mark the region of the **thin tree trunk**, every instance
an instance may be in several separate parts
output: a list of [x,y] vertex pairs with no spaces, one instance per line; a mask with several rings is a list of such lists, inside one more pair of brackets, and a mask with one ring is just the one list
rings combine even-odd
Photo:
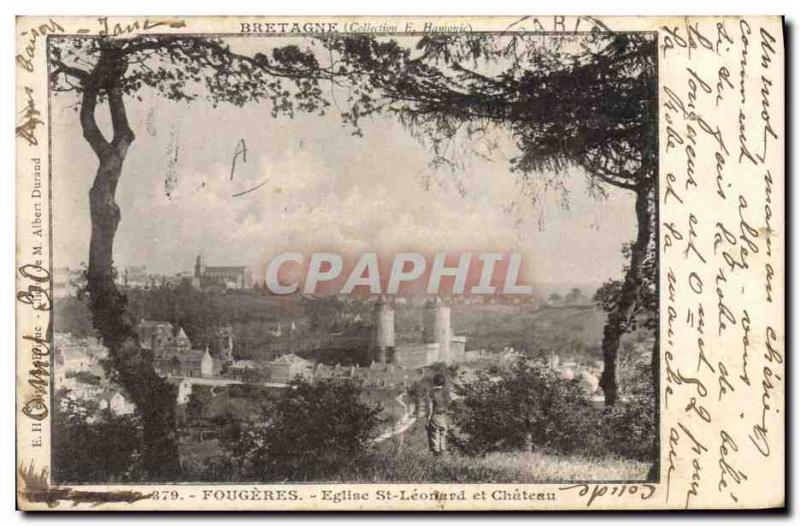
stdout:
[[[121,216],[119,207],[115,201],[115,193],[127,152],[134,139],[134,135],[128,124],[122,92],[117,83],[123,76],[125,63],[111,48],[103,50],[96,66],[85,83],[80,115],[84,136],[98,157],[99,165],[89,196],[92,229],[87,277],[87,289],[93,324],[109,353],[109,367],[111,375],[124,389],[137,409],[143,425],[143,467],[150,480],[174,480],[180,473],[175,422],[176,395],[174,387],[158,376],[153,369],[151,357],[143,354],[138,346],[132,324],[126,311],[127,299],[117,288],[114,282],[113,255],[114,239]],[[111,113],[113,136],[111,141],[106,140],[96,123],[95,114],[98,98],[101,93],[106,97]]]
[[[621,338],[628,330],[635,308],[644,298],[643,288],[648,286],[647,268],[656,268],[649,259],[656,257],[655,251],[656,243],[656,200],[655,187],[648,179],[636,189],[636,211],[638,230],[637,237],[632,247],[630,265],[625,276],[616,307],[608,316],[604,330],[602,349],[604,369],[599,383],[604,392],[606,405],[610,406],[615,404],[618,398],[618,385],[616,375],[617,358]],[[654,280],[655,276],[649,278]]]

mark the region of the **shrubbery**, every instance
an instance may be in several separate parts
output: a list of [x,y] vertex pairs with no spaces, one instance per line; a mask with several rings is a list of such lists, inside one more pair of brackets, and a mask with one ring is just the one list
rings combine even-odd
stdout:
[[640,460],[653,460],[658,457],[657,438],[658,428],[656,395],[652,372],[652,367],[649,357],[631,358],[629,353],[621,355],[618,367],[620,378],[621,397],[617,404],[604,410],[600,423],[602,435],[602,443],[606,450],[620,456]]
[[452,437],[456,447],[469,454],[483,454],[495,451],[542,449],[559,452],[571,452],[586,447],[586,437],[583,431],[592,413],[592,408],[581,387],[574,381],[563,381],[553,370],[527,360],[519,360],[495,376],[480,371],[474,381],[456,385],[456,398],[452,411],[456,431]]
[[471,455],[514,450],[535,450],[563,454],[579,453],[589,456],[604,456],[612,453],[619,456],[638,460],[653,461],[657,458],[656,440],[657,428],[653,390],[648,367],[637,361],[633,375],[647,385],[638,384],[612,408],[594,407],[577,381],[563,379],[546,366],[523,359],[495,374],[479,373],[474,381],[456,385],[456,398],[452,410],[455,427],[451,437],[456,447],[463,452]]
[[236,434],[223,440],[224,456],[211,462],[208,468],[218,474],[240,481],[320,480],[332,475],[352,462],[356,462],[367,453],[369,441],[377,429],[379,409],[363,402],[361,398],[361,386],[355,383],[329,380],[319,380],[312,383],[299,379],[292,382],[289,389],[275,400],[269,411],[264,411],[262,421],[242,425]]
[[77,482],[82,483],[97,483],[122,482],[142,480],[144,476],[141,463],[141,452],[142,430],[140,420],[134,415],[117,416],[106,410],[100,410],[96,402],[70,398],[68,392],[61,390],[56,394],[55,412],[53,422],[53,432],[52,469],[54,481],[61,483]]
[[644,461],[654,461],[658,454],[656,437],[657,429],[657,421],[652,399],[638,397],[619,401],[615,405],[604,410],[598,426],[600,433],[600,442],[607,453],[612,453],[621,457]]

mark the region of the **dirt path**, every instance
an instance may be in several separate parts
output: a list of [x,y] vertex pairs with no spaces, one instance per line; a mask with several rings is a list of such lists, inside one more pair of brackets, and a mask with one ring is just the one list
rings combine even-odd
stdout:
[[388,430],[373,439],[373,443],[380,443],[387,439],[405,432],[412,426],[417,419],[414,415],[414,407],[403,400],[405,393],[401,393],[394,399],[403,409],[403,415],[399,421],[395,422],[391,429]]

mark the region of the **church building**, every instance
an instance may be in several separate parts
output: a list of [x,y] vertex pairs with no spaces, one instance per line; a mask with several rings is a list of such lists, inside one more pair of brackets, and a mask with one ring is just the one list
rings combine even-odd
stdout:
[[196,259],[194,270],[194,276],[192,280],[192,285],[199,289],[215,287],[230,289],[246,289],[252,287],[252,278],[250,270],[247,266],[207,266],[204,261],[202,254],[199,254]]

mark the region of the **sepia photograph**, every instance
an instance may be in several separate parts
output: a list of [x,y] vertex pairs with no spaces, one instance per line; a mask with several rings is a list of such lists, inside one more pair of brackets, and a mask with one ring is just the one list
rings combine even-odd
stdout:
[[16,20],[16,493],[23,510],[299,510],[377,511],[745,509],[785,507],[783,20],[779,17],[620,17],[562,16],[471,17],[37,17]]
[[52,112],[54,374],[52,452],[53,480],[63,483],[154,482],[498,482],[653,481],[657,475],[656,331],[658,327],[656,231],[657,101],[656,41],[653,33],[521,34],[395,36],[389,26],[374,27],[376,34],[342,36],[316,24],[300,28],[318,33],[296,37],[157,36],[119,40],[74,36],[51,38],[47,45]]

